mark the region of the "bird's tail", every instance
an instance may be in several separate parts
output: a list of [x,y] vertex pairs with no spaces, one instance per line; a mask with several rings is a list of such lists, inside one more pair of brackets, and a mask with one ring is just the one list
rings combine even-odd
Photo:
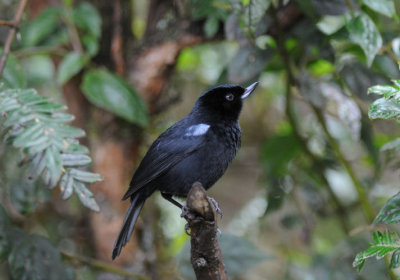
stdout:
[[133,197],[128,211],[126,215],[120,232],[116,240],[112,253],[112,260],[119,256],[122,249],[129,240],[140,212],[143,207],[145,200],[138,192]]

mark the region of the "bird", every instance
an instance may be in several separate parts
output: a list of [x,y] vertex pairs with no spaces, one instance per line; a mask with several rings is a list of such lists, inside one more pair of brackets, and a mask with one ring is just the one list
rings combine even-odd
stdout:
[[241,130],[238,121],[244,100],[257,88],[258,81],[245,88],[234,84],[216,86],[202,93],[198,98],[189,114],[166,130],[153,142],[133,175],[130,185],[122,200],[130,199],[130,206],[124,219],[122,227],[113,247],[112,260],[119,256],[122,249],[130,239],[136,222],[147,198],[151,196],[157,190],[161,192],[162,197],[182,209],[182,205],[172,197],[186,197],[193,183],[200,182],[206,190],[213,186],[216,182],[225,172],[229,164],[234,158],[241,144]]

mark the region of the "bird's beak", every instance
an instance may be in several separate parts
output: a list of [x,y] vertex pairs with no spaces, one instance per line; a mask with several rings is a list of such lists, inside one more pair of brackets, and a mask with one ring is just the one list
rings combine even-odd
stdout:
[[244,93],[242,94],[241,99],[244,99],[248,97],[255,89],[259,83],[260,82],[256,82],[252,84],[246,88],[245,89]]

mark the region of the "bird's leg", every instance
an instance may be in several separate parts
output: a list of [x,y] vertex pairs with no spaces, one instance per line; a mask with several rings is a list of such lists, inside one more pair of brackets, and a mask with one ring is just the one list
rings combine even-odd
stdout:
[[210,197],[207,198],[213,203],[213,204],[217,213],[219,214],[221,219],[222,219],[223,214],[220,208],[219,207],[218,203],[214,198]]
[[174,199],[172,198],[172,194],[165,193],[161,192],[162,197],[170,202],[182,210],[184,210],[185,206],[184,206],[180,203]]

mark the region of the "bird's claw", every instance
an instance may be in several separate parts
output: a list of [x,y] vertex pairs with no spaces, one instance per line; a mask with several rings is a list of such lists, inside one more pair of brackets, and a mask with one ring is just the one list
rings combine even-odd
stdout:
[[186,223],[185,226],[184,231],[185,229],[185,233],[189,236],[191,236],[190,231],[189,233],[190,227],[188,223]]
[[208,197],[209,199],[213,204],[217,213],[218,213],[221,219],[222,219],[223,214],[220,208],[219,209],[219,205],[217,201],[212,197]]

